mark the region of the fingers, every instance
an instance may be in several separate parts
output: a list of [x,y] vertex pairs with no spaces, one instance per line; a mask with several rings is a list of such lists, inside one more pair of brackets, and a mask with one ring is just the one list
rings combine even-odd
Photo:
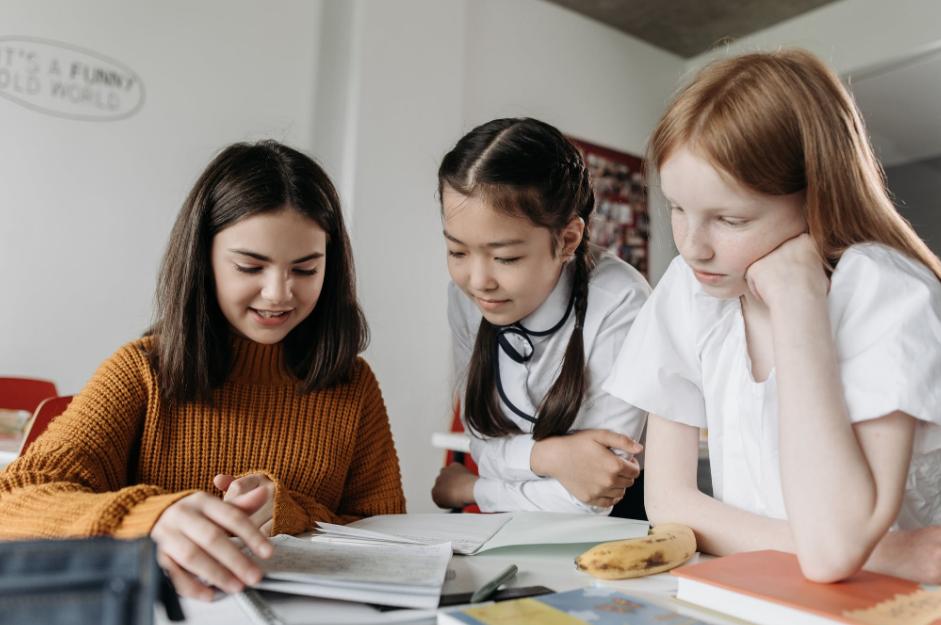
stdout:
[[226,494],[232,497],[237,497],[259,487],[262,482],[263,476],[256,474],[251,474],[246,476],[236,479],[229,484],[226,490]]
[[272,547],[268,540],[251,520],[249,516],[260,509],[268,502],[270,493],[265,489],[257,489],[238,497],[229,502],[222,502],[215,499],[204,508],[206,517],[221,528],[227,531],[233,536],[239,538],[259,557],[266,558],[271,555]]
[[157,552],[157,560],[170,577],[174,588],[181,595],[185,597],[190,597],[204,601],[212,601],[213,596],[216,594],[211,588],[197,579],[195,575],[185,570],[162,551]]
[[[269,481],[243,495],[232,497],[227,493],[225,501],[234,504],[248,514],[252,524],[260,529],[266,523],[273,520],[275,485]],[[260,497],[261,505],[256,505]],[[265,535],[270,535],[270,533],[261,532]]]
[[[633,483],[640,474],[641,471],[640,466],[637,460],[633,458],[629,460],[622,459],[618,473],[619,477],[629,480],[631,484]],[[624,487],[628,487],[631,485],[629,484]]]
[[261,578],[263,572],[242,550],[241,546],[231,540],[229,535],[237,537],[258,557],[265,558],[270,556],[273,548],[267,538],[249,518],[250,512],[264,505],[270,498],[269,489],[260,487],[236,499],[234,503],[224,502],[204,492],[194,493],[167,508],[152,529],[151,534],[164,557],[161,561],[187,595],[208,598],[205,581],[228,592],[238,592],[246,585],[256,584]]
[[[152,533],[161,551],[171,560],[187,571],[191,577],[196,576],[217,587],[229,592],[237,592],[243,589],[243,583],[254,583],[261,571],[254,571],[254,576],[246,576],[247,580],[241,581],[231,572],[221,565],[218,559],[220,547],[218,542],[214,540],[206,548],[214,552],[212,555],[197,544],[202,539],[193,537],[205,532],[204,527],[197,527],[196,518],[206,524],[206,520],[192,514],[183,526],[186,530],[176,527]],[[179,574],[173,579],[200,597],[206,597],[205,593],[198,587],[203,583]],[[239,550],[233,543],[228,542],[228,547],[236,551]],[[172,575],[173,566],[167,566]],[[216,532],[222,533],[217,527]]]
[[226,474],[217,474],[213,479],[213,483],[216,488],[221,491],[226,492],[229,487],[235,479],[233,476]]
[[594,439],[599,443],[609,448],[622,450],[628,454],[637,454],[643,451],[643,446],[627,436],[619,433],[607,430],[594,430]]
[[245,514],[250,516],[264,507],[273,497],[274,493],[273,484],[271,488],[256,488],[244,494],[235,496],[228,499],[224,502],[230,504]]
[[269,537],[272,535],[273,525],[273,519],[270,519],[260,526],[259,531],[265,536]]
[[[194,552],[190,561],[181,561],[187,569],[229,592],[237,592],[242,590],[242,585],[254,585],[262,578],[262,571],[229,537],[222,528],[229,524],[237,536],[240,528],[244,534],[249,530],[267,543],[260,531],[241,514],[230,509],[222,511],[211,510],[206,518],[197,518],[183,530],[185,535],[196,544],[201,546],[202,553]],[[257,547],[252,547],[253,551],[265,551]],[[238,528],[239,523],[245,527]]]

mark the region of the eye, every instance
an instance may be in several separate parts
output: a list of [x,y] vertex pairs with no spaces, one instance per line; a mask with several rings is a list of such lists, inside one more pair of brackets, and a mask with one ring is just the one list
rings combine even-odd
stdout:
[[682,208],[682,207],[679,206],[674,204],[670,204],[669,208],[670,207],[671,211],[680,213],[684,212]]
[[498,257],[494,259],[499,263],[507,265],[515,263],[523,257],[516,257],[506,258]]
[[312,276],[318,273],[318,271],[316,268],[312,269],[306,269],[296,268],[293,269],[294,273],[307,277]]
[[448,255],[453,258],[462,258],[465,256],[465,252],[456,251],[452,250],[448,250]]
[[262,268],[255,266],[242,266],[235,263],[235,268],[240,272],[250,274],[256,274],[261,272]]
[[748,221],[740,218],[720,217],[719,220],[720,222],[729,226],[736,227],[744,225]]

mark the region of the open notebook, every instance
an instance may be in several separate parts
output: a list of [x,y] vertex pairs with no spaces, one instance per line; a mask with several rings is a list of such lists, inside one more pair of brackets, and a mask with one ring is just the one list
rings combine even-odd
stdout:
[[437,608],[452,552],[450,543],[424,544],[413,544],[371,541],[353,541],[338,543],[307,540],[283,534],[271,538],[274,549],[273,557],[264,560],[251,556],[264,572],[264,578],[254,588],[293,594],[401,607],[431,609]]
[[324,536],[355,538],[366,540],[407,542],[415,544],[430,544],[450,542],[455,553],[469,555],[503,547],[534,545],[589,544],[646,536],[650,525],[645,521],[591,515],[542,512],[516,512],[493,514],[468,514],[426,513],[373,516],[344,526],[318,522],[318,531]]

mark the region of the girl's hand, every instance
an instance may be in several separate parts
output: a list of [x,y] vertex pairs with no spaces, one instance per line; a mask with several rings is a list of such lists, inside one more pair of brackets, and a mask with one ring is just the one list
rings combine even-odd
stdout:
[[259,558],[268,558],[272,552],[271,544],[248,517],[264,505],[268,497],[264,489],[256,489],[226,503],[205,492],[194,493],[176,502],[163,511],[150,533],[158,548],[158,562],[167,571],[180,594],[210,601],[215,594],[209,584],[230,593],[239,592],[247,585],[252,585],[261,580],[262,572],[229,536],[240,538]]
[[829,282],[824,269],[824,265],[813,239],[805,233],[786,241],[772,251],[749,266],[746,272],[746,281],[751,292],[761,301],[773,309],[783,302],[796,300],[801,295],[808,295],[814,298],[826,298],[829,287]]
[[458,508],[475,503],[473,490],[478,477],[469,470],[462,464],[456,463],[451,463],[440,471],[432,490],[432,498],[435,504],[442,508]]
[[237,479],[227,474],[217,474],[213,480],[214,486],[224,493],[223,500],[228,502],[244,494],[256,489],[262,489],[268,492],[268,498],[265,504],[250,516],[251,520],[261,531],[265,536],[270,536],[273,523],[273,508],[275,488],[275,484],[262,473],[254,473]]
[[639,463],[630,456],[642,452],[643,446],[624,435],[606,430],[585,430],[550,438],[535,443],[531,455],[531,468],[536,474],[548,476],[558,480],[575,498],[587,504],[600,507],[612,506],[622,499],[626,489],[632,486],[640,471]]

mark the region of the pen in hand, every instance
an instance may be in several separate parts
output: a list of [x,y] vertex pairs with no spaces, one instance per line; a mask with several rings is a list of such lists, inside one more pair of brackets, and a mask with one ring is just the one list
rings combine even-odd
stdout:
[[471,596],[470,603],[476,603],[488,600],[497,590],[500,586],[508,582],[513,579],[518,571],[517,565],[510,565],[493,579],[482,586]]

